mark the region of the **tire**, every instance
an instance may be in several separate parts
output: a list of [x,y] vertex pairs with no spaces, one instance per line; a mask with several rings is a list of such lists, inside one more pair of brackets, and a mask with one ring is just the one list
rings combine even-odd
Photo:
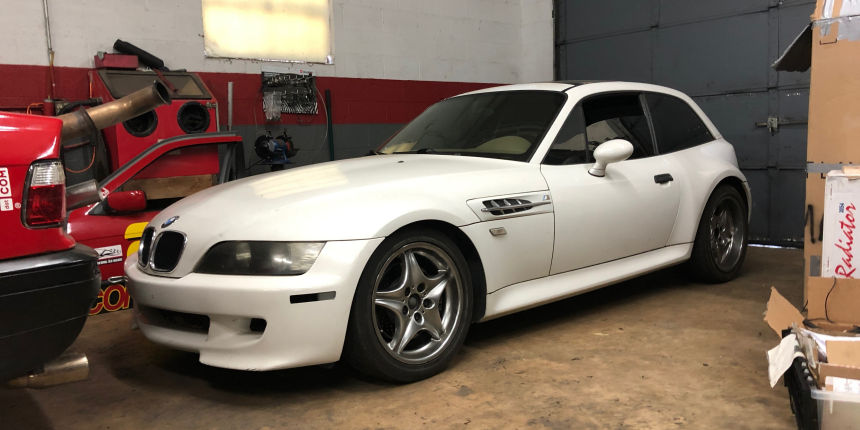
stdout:
[[471,322],[473,302],[471,276],[466,260],[454,242],[446,236],[432,230],[411,230],[398,233],[385,240],[372,255],[360,278],[354,297],[349,320],[344,352],[346,360],[353,368],[369,376],[398,383],[407,383],[427,378],[444,370],[462,345]]
[[711,283],[719,283],[728,281],[735,278],[739,272],[746,254],[748,239],[747,205],[736,189],[730,186],[723,185],[716,188],[705,207],[698,227],[691,259],[688,266],[693,276],[703,281]]

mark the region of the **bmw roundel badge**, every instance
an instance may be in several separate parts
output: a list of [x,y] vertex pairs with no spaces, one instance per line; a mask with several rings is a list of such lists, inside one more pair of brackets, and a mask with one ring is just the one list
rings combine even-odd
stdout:
[[180,216],[173,216],[166,220],[161,226],[161,228],[165,228],[171,225],[180,218],[178,217]]

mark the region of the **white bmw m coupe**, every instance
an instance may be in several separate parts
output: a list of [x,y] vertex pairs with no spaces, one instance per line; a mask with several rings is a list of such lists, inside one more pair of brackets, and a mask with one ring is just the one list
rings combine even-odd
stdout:
[[431,106],[376,151],[377,155],[309,166],[252,177],[210,188],[177,202],[155,217],[145,230],[139,251],[125,263],[139,328],[149,340],[174,348],[197,352],[202,363],[231,369],[266,370],[344,361],[370,376],[401,382],[420,380],[443,370],[461,346],[471,324],[579,294],[641,274],[684,262],[699,279],[712,282],[728,281],[738,275],[747,247],[750,193],[732,147],[688,95],[661,86],[623,82],[558,82],[502,86],[455,96]]

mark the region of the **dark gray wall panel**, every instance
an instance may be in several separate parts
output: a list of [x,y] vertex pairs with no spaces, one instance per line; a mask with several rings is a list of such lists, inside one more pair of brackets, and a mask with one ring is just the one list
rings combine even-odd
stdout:
[[[343,159],[366,155],[369,151],[377,147],[404,125],[401,124],[335,124],[334,129],[335,159]],[[325,125],[310,125],[298,126],[292,125],[287,128],[287,134],[292,137],[294,144],[299,150],[296,156],[290,160],[293,164],[287,166],[294,167],[328,161],[330,158]],[[246,165],[249,166],[259,160],[254,151],[253,144],[257,137],[265,132],[265,128],[252,126],[238,126],[234,129],[242,136],[244,144]],[[267,165],[258,165],[249,168],[250,174],[257,174],[270,170]],[[283,131],[282,127],[272,127],[273,134],[278,135]]]
[[809,92],[808,88],[783,90],[779,92],[779,118],[786,121],[796,122],[796,124],[785,124],[779,126],[779,131],[772,136],[776,142],[778,154],[776,164],[782,168],[790,168],[804,170],[806,166],[807,119],[809,100]]
[[770,188],[771,182],[767,170],[753,170],[744,172],[751,190],[752,198],[750,229],[750,240],[757,241],[765,241],[769,239],[770,198],[771,192]]
[[[809,11],[808,15],[811,15],[815,6],[816,2],[815,0],[778,0],[781,6],[785,7],[797,5],[806,5]],[[770,0],[773,2],[777,0]]]
[[569,44],[563,46],[564,52],[563,57],[565,62],[560,66],[567,79],[604,80],[627,80],[645,82],[652,81],[651,65],[652,39],[650,32],[646,31]]
[[701,97],[695,99],[702,109],[714,123],[726,140],[734,145],[740,168],[765,168],[768,163],[768,150],[770,137],[767,129],[755,127],[754,121],[766,121],[768,114],[768,95],[765,91],[757,93],[748,93]]
[[771,184],[770,203],[771,207],[769,220],[770,224],[769,238],[771,242],[783,245],[802,242],[803,236],[802,230],[805,205],[805,186],[806,174],[804,170],[779,170],[771,169],[769,173]]
[[[619,79],[658,83],[684,91],[693,96],[727,140],[734,145],[740,165],[752,188],[752,238],[756,241],[779,244],[802,244],[805,167],[809,73],[775,72],[769,67],[807,23],[815,5],[815,0],[658,0],[656,16],[653,0],[642,2],[600,2],[559,0],[557,4],[557,31],[576,38],[556,38],[558,79]],[[767,123],[769,117],[780,121],[779,128],[772,133],[765,127],[757,127],[755,123]]]
[[768,88],[768,13],[756,13],[659,29],[657,35],[654,70],[654,82],[682,90],[693,95],[705,95],[727,92]]
[[666,26],[683,22],[688,22],[710,18],[739,15],[756,11],[766,11],[771,0],[732,0],[710,1],[670,0],[662,0],[661,2],[659,22],[661,26]]
[[[775,61],[788,47],[803,29],[809,24],[812,4],[801,4],[790,7],[782,7],[778,9],[779,19],[779,47],[777,52],[772,56],[771,60]],[[804,72],[778,72],[778,81],[780,86],[793,85],[808,86],[810,79],[810,71]]]
[[336,148],[335,155],[338,159],[349,158],[366,155],[372,149],[376,148],[403,126],[402,124],[344,124],[340,125],[336,125],[334,130],[335,136],[335,144]]
[[641,0],[631,1],[627,0],[573,1],[561,0],[557,3],[559,8],[557,15],[560,24],[558,36],[561,41],[570,41],[600,35],[607,35],[648,29],[656,24],[658,0]]
[[750,239],[757,242],[765,242],[782,245],[792,245],[798,243],[798,228],[802,229],[804,212],[805,194],[797,191],[805,189],[805,171],[791,170],[765,169],[764,170],[749,170],[744,172],[750,186],[753,200],[750,227]]

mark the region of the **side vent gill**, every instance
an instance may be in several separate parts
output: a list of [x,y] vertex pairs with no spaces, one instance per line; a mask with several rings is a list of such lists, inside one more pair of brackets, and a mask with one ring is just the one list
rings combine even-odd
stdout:
[[498,216],[521,212],[531,209],[535,205],[531,202],[527,200],[521,199],[508,198],[506,199],[496,199],[483,201],[484,208],[480,209],[484,212],[489,212],[490,214]]

